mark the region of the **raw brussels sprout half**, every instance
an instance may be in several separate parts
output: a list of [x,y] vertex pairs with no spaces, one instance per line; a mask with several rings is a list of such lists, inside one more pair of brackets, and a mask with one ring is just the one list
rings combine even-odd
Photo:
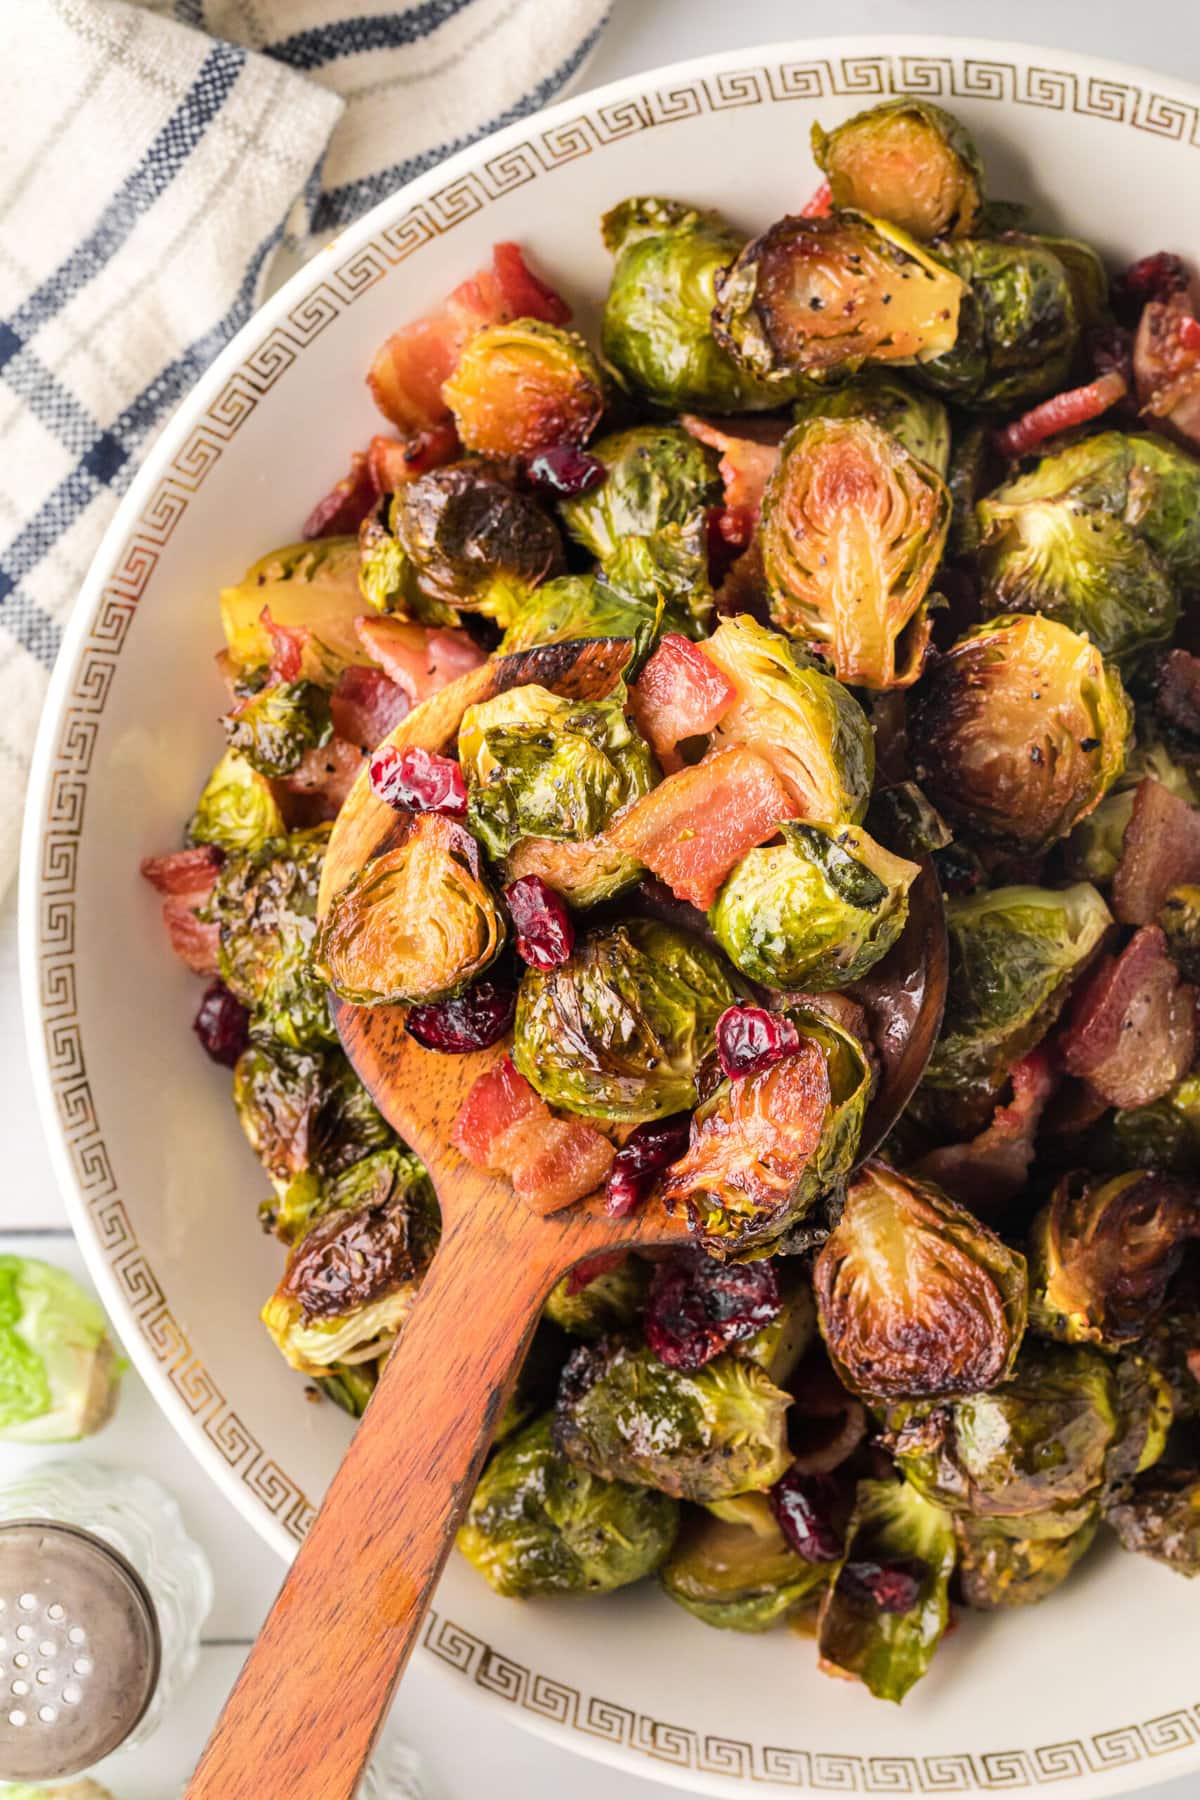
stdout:
[[912,388],[892,370],[871,368],[838,386],[815,384],[794,403],[793,416],[797,424],[817,418],[832,419],[863,418],[889,432],[912,457],[932,468],[942,479],[946,479],[950,458],[951,433],[947,408],[935,395]]
[[987,410],[1030,404],[1067,386],[1079,338],[1079,322],[1068,274],[1062,262],[1043,242],[1007,239],[958,239],[940,244],[938,253],[963,284],[963,300],[957,316],[957,335],[939,356],[920,359],[919,378],[963,407]]
[[260,848],[228,858],[219,873],[207,909],[219,929],[219,971],[226,986],[252,1013],[252,1032],[270,1034],[289,1047],[302,1050],[336,1039],[325,989],[313,965],[317,899],[329,828],[323,826],[267,841]]
[[503,625],[528,589],[562,570],[562,545],[556,526],[534,498],[513,488],[484,462],[465,461],[438,468],[399,488],[391,500],[389,519],[391,533],[403,554],[403,587],[388,605],[432,623],[454,621],[454,610],[429,613],[427,602],[439,608],[486,611]]
[[908,685],[920,674],[930,629],[925,600],[946,542],[951,508],[949,492],[933,468],[911,456],[895,436],[866,418],[816,418],[798,424],[785,440],[764,499],[760,541],[774,624],[826,653],[840,680],[877,689]]
[[558,1447],[573,1464],[605,1479],[642,1483],[679,1498],[704,1502],[771,1487],[791,1463],[785,1423],[790,1396],[775,1386],[760,1366],[725,1352],[694,1372],[664,1366],[647,1348],[607,1340],[575,1349],[562,1374],[553,1432]]
[[[354,623],[364,610],[359,585],[359,542],[354,536],[338,536],[281,547],[253,564],[238,584],[221,590],[220,607],[227,648],[235,665],[244,672],[268,665],[274,650],[266,618],[278,626],[308,631],[305,659],[318,663],[331,680],[345,664],[368,662]],[[317,673],[315,666],[302,670],[309,677]]]
[[714,934],[734,965],[751,980],[780,989],[836,990],[862,977],[885,955],[902,932],[907,916],[907,891],[919,872],[916,865],[892,855],[857,826],[829,827],[790,820],[779,827],[784,842],[749,851],[730,873],[709,916]]
[[649,1487],[604,1479],[565,1459],[555,1446],[549,1413],[502,1443],[478,1483],[457,1539],[458,1549],[500,1595],[608,1592],[652,1574],[669,1551],[677,1531],[678,1505],[672,1498]]
[[442,397],[453,414],[460,441],[467,450],[492,458],[528,457],[547,447],[584,443],[598,424],[605,406],[601,374],[584,340],[577,334],[529,317],[481,327],[467,342],[449,379],[442,386]]
[[827,133],[816,123],[811,130],[814,159],[828,178],[835,208],[851,208],[886,219],[921,241],[970,234],[982,205],[983,169],[975,144],[957,119],[929,101],[899,96],[858,114]]
[[116,1406],[124,1363],[117,1357],[101,1307],[65,1271],[37,1259],[0,1254],[0,1438],[15,1442],[44,1444],[74,1441],[94,1434],[109,1420]]
[[1156,1471],[1106,1510],[1105,1519],[1115,1530],[1123,1549],[1143,1554],[1192,1579],[1200,1574],[1200,1475],[1185,1469]]
[[295,771],[307,750],[324,745],[334,733],[327,692],[308,680],[272,684],[254,695],[223,719],[230,748],[241,755],[262,777],[281,778]]
[[286,834],[283,816],[270,783],[237,749],[230,748],[220,758],[201,793],[186,834],[191,844],[212,844],[229,854],[257,850]]
[[[675,1545],[659,1571],[660,1582],[667,1596],[709,1626],[746,1632],[764,1632],[796,1610],[812,1605],[830,1579],[831,1565],[807,1562],[791,1548],[775,1520],[765,1494],[747,1494],[737,1502],[744,1510],[740,1522],[726,1521],[700,1510],[686,1512]],[[753,1523],[745,1522],[752,1508]]]
[[958,1579],[963,1600],[975,1610],[992,1611],[1039,1603],[1060,1587],[1092,1545],[1100,1522],[1100,1509],[1097,1503],[1074,1529],[1062,1535],[1026,1536],[1024,1520],[982,1519],[960,1516],[954,1521],[958,1548]]
[[583,935],[566,962],[551,970],[526,969],[519,989],[512,1055],[518,1069],[547,1102],[590,1117],[629,1122],[665,1117],[695,1105],[695,1069],[711,1047],[717,1018],[739,996],[734,980],[717,954],[682,930],[657,920],[634,919]]
[[650,1266],[634,1255],[627,1254],[614,1266],[582,1280],[587,1270],[570,1272],[555,1285],[546,1303],[545,1314],[570,1335],[590,1340],[631,1327],[641,1314],[650,1278]]
[[570,536],[602,563],[615,555],[628,538],[650,535],[669,525],[684,525],[697,511],[719,503],[722,493],[717,454],[680,425],[638,425],[598,440],[589,450],[605,467],[605,480],[593,490],[559,503],[559,513]]

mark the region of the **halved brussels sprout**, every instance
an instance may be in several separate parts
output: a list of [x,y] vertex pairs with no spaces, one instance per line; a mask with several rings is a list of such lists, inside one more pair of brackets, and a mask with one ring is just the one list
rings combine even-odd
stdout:
[[[515,490],[484,462],[464,461],[436,469],[397,489],[390,506],[390,530],[407,560],[408,585],[397,610],[405,610],[414,593],[425,600],[458,609],[486,611],[506,625],[509,613],[531,586],[562,571],[562,544],[555,524],[532,496]],[[420,616],[428,616],[418,604],[413,610]],[[439,613],[428,621],[445,620]]]
[[775,1520],[765,1494],[747,1494],[736,1502],[740,1510],[754,1508],[752,1524],[744,1510],[741,1522],[726,1521],[700,1510],[686,1513],[675,1546],[660,1569],[659,1578],[667,1596],[709,1626],[752,1633],[767,1630],[799,1608],[811,1605],[830,1579],[831,1565],[807,1562],[791,1548]]
[[818,1626],[818,1647],[823,1671],[859,1678],[875,1697],[899,1702],[926,1672],[949,1620],[948,1588],[957,1555],[952,1518],[904,1481],[873,1480],[860,1482],[846,1540],[846,1552],[823,1603]]
[[551,1414],[547,1414],[502,1443],[479,1481],[457,1539],[458,1549],[500,1595],[607,1592],[641,1579],[659,1566],[675,1539],[679,1510],[676,1501],[647,1487],[601,1478],[566,1460],[554,1446]]
[[1114,1528],[1124,1549],[1151,1557],[1187,1577],[1200,1576],[1200,1475],[1186,1469],[1167,1469],[1138,1483],[1131,1494],[1123,1496],[1106,1510],[1106,1521]]
[[308,749],[325,745],[334,733],[327,692],[308,680],[278,683],[260,690],[223,719],[230,748],[242,756],[261,776],[278,779],[295,771]]
[[1060,1587],[1093,1543],[1100,1521],[1100,1509],[1097,1504],[1074,1529],[1062,1535],[1030,1536],[1025,1533],[1026,1520],[956,1518],[955,1525],[959,1559],[958,1575],[963,1601],[975,1610],[992,1611],[1039,1603]]
[[460,441],[467,450],[492,458],[527,457],[546,447],[584,444],[598,423],[605,407],[601,374],[584,340],[578,334],[530,317],[484,326],[469,338],[449,379],[443,383],[442,398],[453,414]]
[[920,378],[964,407],[986,410],[1013,407],[1043,398],[1066,386],[1079,339],[1079,324],[1070,280],[1062,262],[1043,242],[1008,238],[947,241],[939,247],[939,253],[964,286],[956,337],[941,356],[920,359]]
[[784,443],[764,500],[760,540],[774,622],[793,636],[808,641],[828,655],[840,680],[877,689],[908,685],[920,674],[930,628],[925,598],[944,549],[951,509],[948,490],[932,468],[916,460],[890,432],[864,418],[835,419],[815,418],[796,426]]
[[916,1181],[877,1161],[866,1164],[850,1184],[841,1218],[818,1256],[813,1273],[821,1330],[837,1375],[852,1392],[877,1400],[973,1394],[1010,1376],[1025,1329],[1027,1305],[1026,1259],[934,1185]]
[[552,1289],[545,1306],[546,1315],[570,1335],[592,1340],[632,1326],[641,1313],[650,1279],[650,1266],[635,1255],[627,1254],[613,1266],[592,1274],[586,1267],[567,1273]]
[[660,604],[683,621],[683,631],[694,637],[707,626],[712,610],[712,590],[709,578],[707,512],[697,509],[684,522],[667,524],[652,533],[628,536],[602,567],[604,579],[622,593],[647,605]]
[[317,898],[329,829],[328,825],[270,840],[256,850],[229,857],[221,869],[208,904],[209,918],[219,926],[219,972],[226,986],[251,1011],[253,1032],[271,1034],[294,1049],[336,1040],[325,990],[312,964]]
[[536,875],[557,891],[574,908],[585,909],[613,898],[633,884],[644,871],[642,864],[601,837],[574,842],[541,837],[520,839],[504,861],[504,886],[529,875]]
[[972,139],[957,119],[929,101],[900,95],[858,114],[828,133],[815,123],[812,129],[813,158],[828,178],[835,208],[852,208],[886,219],[922,241],[970,233],[982,204],[983,168]]
[[576,1348],[563,1371],[555,1417],[555,1442],[573,1464],[603,1478],[643,1483],[679,1498],[704,1502],[771,1487],[790,1464],[785,1418],[790,1399],[756,1364],[724,1352],[695,1372],[666,1367],[647,1349],[608,1340]]
[[1105,1459],[1104,1478],[1105,1497],[1109,1500],[1128,1489],[1129,1485],[1158,1462],[1163,1455],[1174,1420],[1173,1384],[1153,1360],[1126,1348],[1112,1363],[1117,1401],[1118,1431]]
[[594,638],[628,638],[633,642],[635,659],[640,658],[664,629],[691,631],[691,620],[674,608],[669,609],[655,601],[648,602],[619,591],[600,575],[569,575],[557,577],[530,591],[516,603],[498,650],[503,656],[540,645]]
[[716,727],[715,745],[746,743],[769,762],[805,815],[832,825],[844,821],[858,823],[865,813],[874,778],[874,736],[862,707],[840,683],[811,664],[802,651],[777,632],[770,631],[748,615],[723,618],[703,647],[704,653],[734,685],[738,695]]
[[343,1053],[336,1046],[310,1051],[292,1049],[269,1038],[260,1038],[248,1046],[236,1063],[233,1081],[233,1102],[246,1137],[272,1181],[282,1190],[297,1176],[310,1171],[320,1178],[337,1174],[372,1151],[388,1146],[394,1137]]
[[405,840],[365,864],[330,904],[314,947],[315,963],[322,977],[339,997],[361,1005],[430,1002],[460,994],[497,956],[507,936],[504,917],[484,875],[478,846],[468,830],[442,814],[427,813],[413,816]]
[[722,493],[717,454],[680,425],[647,423],[604,437],[590,447],[590,453],[604,463],[606,479],[593,490],[559,503],[559,511],[569,535],[603,563],[616,554],[628,537],[649,535],[671,524],[683,525],[698,511],[719,503]]
[[847,212],[819,218],[785,217],[747,245],[717,278],[713,328],[717,340],[754,377],[774,384],[781,399],[796,375],[853,374],[866,363],[914,362],[951,350],[957,338],[960,303],[968,291],[963,280],[942,260],[935,259],[902,230],[884,220]]
[[354,624],[363,611],[359,582],[359,544],[354,536],[328,538],[285,546],[256,561],[237,585],[222,589],[220,597],[221,616],[229,654],[240,670],[259,668],[270,662],[273,646],[263,616],[266,612],[276,625],[309,631],[312,642],[333,674],[344,664],[369,662]]
[[907,916],[907,891],[919,872],[916,865],[892,855],[857,826],[833,827],[790,821],[779,826],[784,842],[749,851],[730,873],[709,916],[715,937],[737,968],[751,980],[780,989],[834,990],[860,978],[885,955],[902,932]]
[[909,734],[917,775],[946,819],[1006,848],[1037,852],[1050,846],[1091,812],[1121,773],[1133,716],[1118,674],[1087,639],[1056,620],[1035,615],[1004,615],[967,633],[932,667],[909,711]]
[[526,969],[519,990],[512,1055],[518,1070],[549,1103],[586,1116],[632,1122],[665,1117],[695,1105],[695,1073],[702,1057],[710,1050],[717,1018],[739,993],[720,956],[677,927],[656,920],[632,919],[582,936],[568,960],[552,970]]
[[287,828],[270,782],[238,751],[230,748],[220,758],[204,787],[186,833],[190,844],[213,844],[230,854],[258,850],[270,841],[285,837]]
[[650,790],[656,775],[649,748],[626,716],[624,687],[606,699],[591,701],[568,700],[532,683],[514,687],[466,710],[458,734],[459,759],[468,783],[468,823],[491,856],[502,859],[521,839],[532,837],[579,842],[600,834],[616,812]]
[[835,388],[816,383],[794,403],[793,415],[797,424],[816,418],[835,419],[864,418],[892,434],[911,456],[933,468],[942,479],[946,479],[950,458],[951,431],[946,406],[935,396],[909,387],[899,375],[888,369],[871,368]]

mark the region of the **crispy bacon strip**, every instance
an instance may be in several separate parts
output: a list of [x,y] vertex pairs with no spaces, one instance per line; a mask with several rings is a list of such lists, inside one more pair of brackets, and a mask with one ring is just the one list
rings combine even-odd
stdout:
[[1058,1080],[1048,1049],[1041,1045],[1017,1062],[1011,1070],[1012,1100],[997,1108],[989,1125],[970,1141],[933,1150],[917,1163],[916,1172],[943,1187],[953,1198],[977,1211],[1000,1206],[1022,1193],[1033,1157],[1038,1126]]
[[1055,395],[1025,413],[998,432],[996,438],[998,448],[1006,457],[1017,458],[1027,454],[1047,439],[1099,417],[1122,399],[1128,390],[1124,375],[1113,370],[1099,376],[1090,383]]
[[160,856],[143,858],[140,866],[141,872],[162,897],[162,916],[173,950],[195,973],[209,975],[217,973],[219,941],[218,926],[197,919],[196,911],[209,897],[224,859],[223,851],[205,844]]
[[1200,812],[1149,776],[1137,786],[1132,813],[1124,835],[1121,858],[1112,885],[1112,903],[1116,917],[1124,924],[1149,925],[1157,918],[1169,890],[1179,884],[1200,882]]
[[301,536],[307,540],[354,534],[379,498],[367,453],[356,452],[352,455],[350,470],[316,505],[309,514],[302,528]]
[[366,651],[392,681],[404,690],[413,706],[487,660],[466,631],[454,629],[433,629],[394,617],[360,617],[355,626]]
[[366,751],[374,749],[411,710],[411,701],[407,692],[380,669],[351,665],[341,672],[329,699],[335,734]]
[[477,1079],[468,1093],[451,1134],[452,1145],[474,1166],[502,1173],[511,1180],[515,1194],[539,1213],[550,1213],[583,1198],[603,1183],[615,1153],[611,1143],[581,1119],[556,1119],[542,1100],[506,1056],[497,1066]]
[[1167,949],[1165,935],[1156,924],[1139,929],[1119,957],[1105,956],[1087,973],[1073,997],[1066,1025],[1058,1033],[1057,1048],[1067,1073],[1086,1080],[1091,1088],[1114,1106],[1124,1108],[1146,1106],[1166,1093],[1191,1066],[1196,1048],[1195,990],[1183,983]]
[[822,181],[805,204],[800,210],[800,216],[804,218],[815,218],[828,216],[833,210],[832,190],[829,181]]
[[630,691],[630,707],[637,725],[665,767],[681,740],[709,734],[732,704],[737,690],[726,674],[707,657],[701,647],[676,632],[664,636]]
[[1166,653],[1159,664],[1155,697],[1155,712],[1177,730],[1189,736],[1200,738],[1200,658],[1181,648],[1176,648]]
[[363,765],[364,753],[359,745],[335,734],[325,745],[308,750],[295,770],[286,777],[273,783],[289,829],[306,828],[337,817]]
[[724,487],[725,510],[737,516],[746,514],[756,523],[767,483],[779,460],[779,448],[786,431],[786,425],[774,420],[739,419],[722,424],[685,413],[679,421],[694,438],[720,453],[719,470]]

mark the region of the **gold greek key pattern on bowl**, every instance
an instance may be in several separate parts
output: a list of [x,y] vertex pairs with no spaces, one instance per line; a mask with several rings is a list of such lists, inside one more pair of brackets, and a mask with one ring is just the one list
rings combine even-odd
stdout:
[[[207,1438],[259,1503],[299,1543],[315,1515],[311,1501],[267,1453],[197,1357],[143,1253],[116,1185],[92,1094],[77,1007],[74,959],[78,852],[97,733],[131,621],[173,531],[230,442],[278,381],[299,367],[305,350],[338,316],[423,246],[560,166],[630,137],[708,113],[823,99],[871,100],[905,91],[951,102],[957,97],[1066,112],[1200,147],[1200,113],[1194,103],[1111,78],[977,57],[912,54],[788,59],[688,80],[581,112],[479,161],[329,269],[249,351],[188,438],[131,530],[97,604],[55,745],[39,859],[39,1000],[48,1068],[65,1139],[96,1243],[116,1274],[142,1336]],[[1177,1712],[1080,1740],[990,1753],[866,1758],[707,1736],[643,1715],[528,1668],[433,1611],[424,1632],[425,1647],[445,1664],[509,1704],[574,1731],[673,1766],[748,1782],[842,1794],[1001,1793],[1165,1757],[1200,1742],[1200,1712]]]

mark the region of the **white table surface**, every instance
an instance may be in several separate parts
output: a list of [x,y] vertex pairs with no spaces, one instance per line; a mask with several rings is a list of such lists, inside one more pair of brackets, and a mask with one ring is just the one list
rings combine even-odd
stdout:
[[[1200,28],[1194,8],[1178,0],[990,0],[844,0],[826,12],[793,0],[616,0],[611,23],[584,77],[589,86],[691,54],[818,33],[904,31],[1006,37],[1159,67],[1183,79],[1200,80]],[[206,1626],[198,1674],[150,1744],[112,1760],[99,1772],[123,1800],[170,1800],[179,1792],[280,1579],[279,1563],[194,1465],[135,1376],[129,1374],[118,1418],[92,1445],[64,1452],[149,1470],[177,1494],[189,1528],[209,1554],[216,1577],[216,1603]],[[433,1800],[548,1800],[568,1791],[574,1800],[652,1800],[670,1790],[591,1764],[517,1730],[497,1714],[479,1708],[466,1685],[417,1663],[406,1677],[393,1727],[425,1756]],[[40,1255],[83,1273],[39,1131],[22,1038],[17,971],[15,898],[12,892],[0,907],[0,1148],[4,1173],[0,1193],[0,1248]],[[1185,1777],[1144,1791],[1147,1800],[1198,1800],[1200,1780]],[[42,1454],[0,1445],[0,1483]]]

